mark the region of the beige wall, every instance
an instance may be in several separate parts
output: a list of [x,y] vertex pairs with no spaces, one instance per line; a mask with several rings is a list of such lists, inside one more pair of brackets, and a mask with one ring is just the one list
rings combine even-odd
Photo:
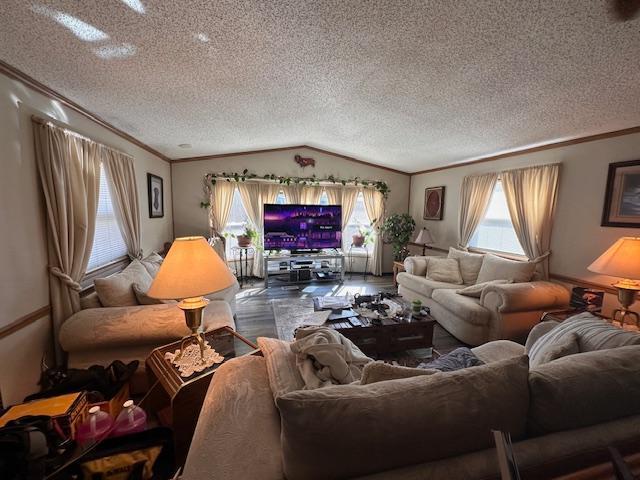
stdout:
[[[34,158],[31,115],[54,118],[68,125],[72,129],[96,141],[112,146],[134,156],[141,212],[142,247],[146,252],[161,248],[164,242],[172,238],[171,182],[169,164],[73,111],[5,76],[0,74],[0,160],[2,164],[0,179],[0,228],[2,232],[2,247],[0,251],[0,263],[3,267],[0,271],[0,328],[50,303],[46,269],[47,259],[45,239],[45,226],[40,192]],[[22,330],[0,340],[0,393],[5,404],[16,402],[35,389],[39,373],[40,358],[52,346],[49,319],[45,317]],[[146,189],[146,172],[163,176],[165,189],[165,216],[161,219],[149,219]]]
[[[607,285],[613,283],[615,279],[589,272],[586,267],[621,236],[640,236],[640,229],[605,227],[600,226],[609,163],[640,159],[640,133],[568,146],[481,163],[412,176],[410,212],[420,226],[426,226],[434,235],[437,246],[445,248],[457,244],[459,194],[463,177],[468,175],[548,163],[562,162],[557,210],[551,245],[552,255],[550,259],[552,273]],[[444,217],[442,221],[422,221],[422,213],[425,187],[446,185]],[[608,297],[607,304],[615,303]]]
[[[307,176],[314,174],[318,177],[333,175],[340,178],[351,178],[356,176],[365,179],[386,181],[391,190],[387,203],[387,213],[406,213],[408,200],[409,176],[362,164],[331,155],[307,149],[300,149],[252,154],[173,164],[172,171],[172,182],[174,195],[175,235],[208,235],[207,212],[199,206],[203,198],[203,178],[205,174],[216,172],[239,172],[246,168],[260,175],[274,173],[278,175]],[[316,159],[316,166],[303,169],[294,162],[293,157],[297,154]],[[392,269],[393,256],[389,247],[384,247],[383,270],[389,273]]]

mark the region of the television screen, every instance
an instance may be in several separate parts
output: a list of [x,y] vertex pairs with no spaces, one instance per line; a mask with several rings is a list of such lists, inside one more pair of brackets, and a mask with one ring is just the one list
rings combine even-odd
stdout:
[[311,250],[329,248],[340,248],[342,236],[341,227],[342,223],[341,212],[341,206],[337,205],[322,206],[318,205],[296,205],[264,204],[264,249],[269,250],[283,249],[290,250]]

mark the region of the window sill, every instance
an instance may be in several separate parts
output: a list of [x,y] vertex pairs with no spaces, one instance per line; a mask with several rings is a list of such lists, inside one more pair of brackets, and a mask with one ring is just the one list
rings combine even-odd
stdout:
[[525,255],[521,255],[507,252],[503,252],[494,250],[475,247],[468,247],[468,251],[474,253],[479,253],[483,254],[490,253],[500,257],[505,258],[510,260],[523,261],[528,261],[528,259]]

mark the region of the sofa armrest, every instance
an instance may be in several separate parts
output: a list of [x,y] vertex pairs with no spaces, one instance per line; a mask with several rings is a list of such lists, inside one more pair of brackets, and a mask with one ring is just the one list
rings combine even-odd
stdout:
[[569,291],[563,286],[556,283],[545,281],[530,282],[509,284],[491,285],[485,288],[481,296],[481,304],[490,310],[502,313],[521,312],[549,309],[567,305],[569,302]]
[[280,419],[269,384],[265,359],[257,356],[245,356],[225,362],[216,372],[211,382],[202,407],[182,475],[182,480],[210,480],[214,479],[241,480],[249,479],[280,480],[284,478],[281,460]]
[[410,274],[423,277],[426,276],[427,266],[429,256],[408,256],[404,261],[404,267],[406,272]]

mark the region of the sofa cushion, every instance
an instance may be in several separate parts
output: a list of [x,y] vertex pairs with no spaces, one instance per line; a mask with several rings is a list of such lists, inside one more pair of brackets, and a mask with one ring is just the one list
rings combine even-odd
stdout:
[[583,427],[600,423],[640,413],[640,346],[634,345],[612,349],[588,352],[569,356],[542,365],[530,371],[529,380],[531,400],[528,424],[530,433],[537,435]]
[[490,316],[490,311],[481,304],[479,299],[458,294],[455,290],[447,289],[438,289],[433,292],[432,299],[458,317],[469,323],[477,325],[485,325],[489,322]]
[[396,277],[398,284],[410,290],[428,298],[431,298],[434,290],[439,289],[455,289],[459,288],[459,285],[431,280],[426,278],[410,274],[405,272],[401,272]]
[[140,261],[147,271],[152,278],[155,278],[162,263],[164,259],[157,252],[153,252],[141,260]]
[[525,433],[528,404],[528,360],[523,357],[453,372],[434,374],[364,385],[345,385],[293,392],[278,398],[276,402],[281,414],[283,463],[286,478],[290,480],[347,478],[443,458],[492,447],[493,441],[490,429],[509,431],[514,439],[522,438]]
[[454,258],[458,260],[461,274],[463,279],[463,283],[467,285],[472,285],[477,282],[477,278],[483,262],[484,254],[471,253],[450,247],[449,249],[448,258]]
[[466,296],[477,298],[480,299],[485,288],[491,285],[495,285],[506,284],[512,283],[511,280],[492,280],[486,282],[468,286],[462,289],[457,290],[456,293]]
[[392,365],[379,360],[365,365],[360,382],[363,385],[384,381],[401,379],[424,375],[431,375],[439,372],[439,370],[424,368],[414,368],[397,365]]
[[518,357],[525,354],[524,346],[509,340],[495,340],[473,348],[471,350],[479,359],[486,363],[489,363],[515,357]]
[[123,271],[105,278],[99,278],[94,281],[95,289],[101,303],[105,307],[111,307],[134,306],[138,304],[133,288],[133,284],[138,284],[144,291],[148,290],[153,280],[145,268],[139,260],[133,260]]
[[541,337],[549,332],[554,328],[559,325],[559,322],[551,320],[547,320],[539,323],[534,326],[529,333],[526,340],[525,346],[525,350],[528,356],[533,346],[537,341]]
[[482,283],[494,280],[510,280],[515,283],[527,282],[530,281],[535,271],[536,263],[525,261],[518,261],[506,259],[492,254],[485,254],[482,265],[477,278],[477,283]]
[[139,284],[135,283],[133,285],[134,294],[139,305],[152,305],[166,303],[172,302],[170,301],[165,301],[160,299],[156,299],[148,296],[147,291],[142,288]]
[[550,342],[545,342],[541,348],[536,349],[535,355],[530,355],[530,366],[533,368],[563,357],[580,353],[578,340],[578,336],[575,332],[571,332],[570,334],[557,338],[556,341]]
[[426,278],[431,280],[460,285],[464,282],[463,281],[460,271],[458,260],[450,258],[430,257],[427,266]]
[[296,355],[291,351],[290,342],[272,338],[262,337],[258,337],[257,343],[266,361],[267,371],[272,392],[275,399],[289,392],[304,389],[305,385],[296,365]]

